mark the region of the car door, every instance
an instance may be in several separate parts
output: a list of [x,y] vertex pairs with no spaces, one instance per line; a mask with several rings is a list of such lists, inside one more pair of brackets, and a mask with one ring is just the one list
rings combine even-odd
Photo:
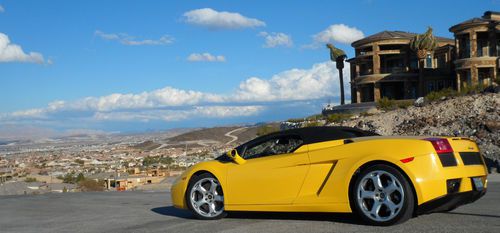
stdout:
[[228,169],[227,186],[226,204],[231,205],[275,204],[291,204],[297,196],[309,167],[309,158],[306,150],[295,151],[303,145],[300,137],[293,135],[283,135],[264,139],[251,145],[246,146],[241,156],[247,161],[244,164],[232,166]]

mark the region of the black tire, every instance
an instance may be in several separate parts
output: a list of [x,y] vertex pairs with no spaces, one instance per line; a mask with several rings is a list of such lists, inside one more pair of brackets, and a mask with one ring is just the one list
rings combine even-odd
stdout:
[[[188,209],[192,212],[195,217],[202,220],[214,220],[224,218],[227,214],[224,210],[224,201],[222,201],[222,209],[218,209],[222,211],[222,212],[216,215],[210,216],[200,214],[198,211],[200,211],[200,208],[197,208],[193,205],[195,205],[191,199],[191,196],[194,185],[198,183],[200,181],[210,179],[214,180],[219,184],[216,192],[222,196],[223,196],[222,186],[221,186],[216,177],[209,173],[203,173],[203,174],[196,176],[192,177],[186,191],[185,198],[187,205]],[[204,197],[207,195],[201,194],[205,200],[208,200]],[[216,204],[217,205],[221,205],[220,201],[219,200]],[[208,206],[208,202],[207,204],[203,204]],[[201,195],[199,194],[194,194],[197,195]],[[207,212],[209,212],[208,209]]]
[[[349,197],[352,210],[364,221],[371,225],[386,226],[398,224],[402,223],[412,218],[415,206],[415,197],[412,187],[409,182],[400,171],[390,166],[382,164],[378,164],[369,167],[361,171],[356,177],[355,183],[351,188]],[[380,177],[382,188],[378,189],[374,184],[369,184],[374,181],[370,178],[374,176]],[[385,191],[392,187],[384,187],[384,179],[387,186],[395,178],[397,180],[394,187],[399,188],[392,191]],[[373,196],[370,192],[372,188],[373,185]],[[368,197],[364,198],[365,193]],[[381,207],[376,208],[376,205]],[[377,209],[373,214],[374,209]]]

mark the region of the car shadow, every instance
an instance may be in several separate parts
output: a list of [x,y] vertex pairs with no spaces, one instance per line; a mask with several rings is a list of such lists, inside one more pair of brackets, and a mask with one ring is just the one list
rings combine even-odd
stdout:
[[447,212],[446,214],[458,215],[473,216],[484,217],[495,218],[499,218],[500,220],[500,215],[496,215],[482,214],[467,213],[455,212]]
[[498,160],[493,160],[489,158],[484,157],[488,172],[490,174],[494,171],[492,170],[496,170],[497,173],[500,173],[500,161]]
[[353,214],[343,213],[327,213],[293,212],[229,212],[227,218],[244,219],[262,219],[285,220],[296,220],[319,221],[326,221],[344,223],[360,225],[366,225],[363,221]]
[[[318,221],[327,221],[332,222],[352,224],[359,225],[366,225],[363,221],[353,214],[335,213],[310,213],[288,212],[238,212],[232,212],[228,212],[227,219],[259,219],[282,220],[295,220]],[[191,212],[186,210],[178,209],[172,206],[165,206],[163,207],[152,208],[151,211],[161,215],[170,216],[187,219],[196,219]]]
[[166,206],[162,207],[152,208],[151,211],[161,215],[170,216],[187,219],[195,219],[195,218],[192,214],[192,213],[186,210],[176,208],[173,206]]

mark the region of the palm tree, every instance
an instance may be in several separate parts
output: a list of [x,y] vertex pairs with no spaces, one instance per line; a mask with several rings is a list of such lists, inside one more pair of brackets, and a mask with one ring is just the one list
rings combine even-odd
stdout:
[[344,95],[343,75],[344,61],[347,57],[344,51],[335,47],[331,44],[327,44],[326,47],[331,50],[330,51],[330,59],[335,62],[336,62],[336,68],[337,68],[339,72],[340,90],[341,94],[340,99],[341,100],[340,104],[343,105],[345,104]]
[[421,97],[424,95],[424,62],[428,52],[433,51],[437,47],[437,43],[435,38],[432,33],[432,28],[428,27],[427,31],[423,34],[418,34],[413,37],[410,41],[410,49],[414,51],[417,55],[419,63],[419,83],[418,96]]

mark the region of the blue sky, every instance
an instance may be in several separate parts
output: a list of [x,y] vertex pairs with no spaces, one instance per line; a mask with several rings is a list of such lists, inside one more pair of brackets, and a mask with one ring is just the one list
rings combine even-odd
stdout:
[[350,57],[353,53],[350,41],[385,30],[423,32],[428,25],[433,27],[436,36],[453,37],[447,30],[450,26],[473,17],[480,17],[485,10],[500,10],[500,0],[462,1],[423,1],[415,2],[379,0],[340,1],[289,1],[285,4],[281,1],[56,1],[28,1],[0,0],[0,127],[7,125],[33,126],[60,130],[77,129],[91,129],[111,131],[133,131],[257,122],[305,116],[319,112],[322,105],[329,99],[335,102],[338,97],[338,75],[323,44],[330,42],[345,50]]

